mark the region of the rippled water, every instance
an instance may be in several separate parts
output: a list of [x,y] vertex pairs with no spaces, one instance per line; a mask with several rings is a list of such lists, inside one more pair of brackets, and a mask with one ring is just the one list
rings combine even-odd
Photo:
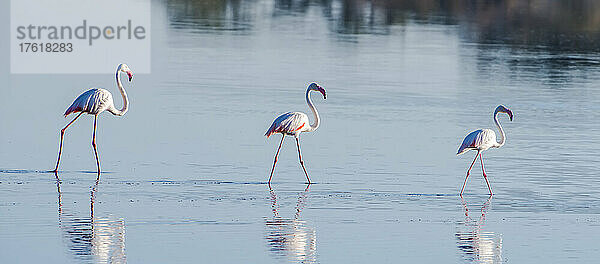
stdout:
[[[593,263],[600,254],[595,238],[600,234],[600,162],[600,122],[600,54],[600,3],[591,1],[218,1],[154,1],[152,8],[152,75],[137,75],[127,90],[131,100],[129,112],[122,119],[106,114],[99,119],[98,142],[103,173],[97,182],[91,143],[92,119],[83,117],[67,131],[59,181],[48,171],[55,165],[60,129],[68,122],[60,115],[78,94],[90,86],[102,86],[117,94],[112,75],[8,75],[8,69],[0,73],[5,81],[0,98],[0,252],[2,263],[123,263],[363,263],[367,262],[488,263]],[[293,139],[285,140],[271,187],[266,184],[280,136],[265,139],[264,133],[276,115],[286,111],[309,111],[303,98],[307,83],[317,80],[328,92],[327,100],[312,98],[323,119],[319,130],[301,136],[303,156],[313,184],[307,188]],[[514,121],[499,117],[508,137],[505,146],[485,152],[486,170],[495,194],[490,200],[478,164],[474,168],[462,199],[457,195],[474,153],[454,156],[465,134],[477,128],[493,128],[492,112],[499,103],[510,107],[515,115]]]

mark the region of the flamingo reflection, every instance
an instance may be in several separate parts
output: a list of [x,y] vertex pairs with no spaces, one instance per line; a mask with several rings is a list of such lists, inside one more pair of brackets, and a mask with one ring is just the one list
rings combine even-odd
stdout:
[[488,196],[490,197],[482,204],[480,209],[481,215],[478,219],[474,219],[470,216],[467,202],[461,197],[465,213],[465,221],[459,223],[458,230],[455,235],[458,241],[458,247],[461,251],[464,261],[471,263],[502,263],[502,238],[500,234],[496,234],[493,232],[483,230],[485,223],[485,219],[487,211],[491,202],[492,196]]
[[308,185],[304,191],[299,194],[298,201],[295,210],[294,218],[284,218],[279,215],[279,209],[278,198],[273,189],[269,186],[271,196],[273,217],[266,220],[267,233],[266,238],[272,253],[279,257],[287,257],[296,262],[303,263],[316,263],[316,232],[314,228],[307,226],[305,221],[301,220],[300,215],[305,205],[310,185]]
[[98,187],[98,178],[90,192],[90,211],[89,215],[83,216],[77,216],[64,207],[62,201],[61,182],[57,177],[58,207],[59,227],[63,233],[66,245],[71,253],[77,261],[87,263],[126,263],[125,244],[125,225],[122,218],[117,219],[101,218],[94,215],[94,209],[95,197]]

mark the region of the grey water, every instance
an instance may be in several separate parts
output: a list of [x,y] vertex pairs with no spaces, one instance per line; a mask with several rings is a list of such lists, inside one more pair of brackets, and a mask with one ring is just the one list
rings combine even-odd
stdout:
[[[92,117],[81,118],[67,131],[58,182],[50,171],[56,162],[60,129],[69,121],[61,115],[77,95],[91,86],[107,87],[113,94],[118,108],[121,103],[112,75],[9,75],[9,53],[1,53],[0,140],[0,263],[443,263],[594,263],[600,255],[597,238],[600,234],[600,22],[600,1],[372,1],[214,0],[206,1],[156,0],[152,2],[152,75],[137,74],[127,87],[131,110],[123,117],[101,114],[98,125],[98,144],[103,173],[96,182],[94,154],[91,145]],[[322,120],[318,131],[301,135],[302,153],[313,184],[307,187],[292,137],[284,142],[271,187],[266,184],[280,135],[266,139],[263,135],[276,115],[289,111],[309,112],[304,97],[306,86],[314,80],[327,90],[327,99],[312,96]],[[489,199],[479,164],[475,164],[463,198],[457,196],[474,153],[454,156],[465,134],[479,128],[495,129],[491,113],[499,103],[511,108],[516,118],[511,123],[505,115],[499,118],[507,135],[506,146],[484,152],[486,170],[495,194]]]

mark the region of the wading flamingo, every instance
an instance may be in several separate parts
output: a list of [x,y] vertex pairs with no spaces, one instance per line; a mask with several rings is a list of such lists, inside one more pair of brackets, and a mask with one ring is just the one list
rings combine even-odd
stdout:
[[493,194],[485,172],[483,163],[482,152],[493,147],[498,148],[504,145],[506,137],[504,131],[498,121],[498,113],[507,113],[512,122],[513,114],[511,110],[502,105],[499,105],[494,112],[493,118],[495,123],[501,134],[500,142],[496,142],[496,135],[494,131],[490,129],[479,129],[468,134],[464,139],[461,146],[458,150],[457,155],[462,154],[470,150],[476,150],[477,152],[475,158],[469,168],[463,185],[460,194],[462,196],[468,177],[473,166],[478,157],[480,158],[481,166],[484,178],[486,182],[491,196]]
[[101,88],[93,88],[83,93],[78,97],[74,101],[64,114],[65,117],[72,113],[80,113],[62,129],[60,135],[61,135],[58,158],[54,172],[58,172],[58,171],[62,150],[64,134],[67,128],[74,122],[84,113],[94,115],[93,137],[92,144],[97,164],[97,169],[98,177],[100,174],[100,167],[96,143],[96,135],[97,119],[98,115],[106,110],[114,115],[122,116],[127,112],[129,103],[127,95],[122,85],[120,78],[120,73],[126,73],[130,82],[131,82],[133,76],[132,72],[126,64],[119,64],[116,73],[116,82],[123,99],[123,106],[121,110],[116,109],[114,105],[113,98],[110,92]]
[[309,120],[306,114],[299,112],[288,112],[281,115],[275,119],[265,135],[267,138],[276,133],[282,133],[282,138],[276,153],[273,166],[270,175],[268,183],[270,184],[277,161],[279,152],[286,135],[294,136],[296,140],[298,150],[299,160],[307,179],[309,185],[311,183],[302,158],[300,149],[299,138],[301,132],[311,132],[317,129],[320,123],[320,117],[310,98],[310,91],[317,91],[321,93],[326,100],[326,91],[316,83],[311,83],[308,87],[306,93],[306,100],[308,105],[314,116],[315,121],[313,125],[309,125]]

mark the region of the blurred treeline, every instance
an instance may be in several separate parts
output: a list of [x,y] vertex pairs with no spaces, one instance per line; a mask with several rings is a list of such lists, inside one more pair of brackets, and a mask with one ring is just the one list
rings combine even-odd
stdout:
[[[251,30],[253,23],[257,16],[302,16],[310,12],[316,12],[325,18],[331,31],[336,34],[388,34],[394,26],[409,23],[421,23],[451,25],[458,25],[462,38],[468,38],[471,42],[490,44],[498,43],[520,45],[529,47],[542,46],[546,49],[555,50],[572,50],[580,52],[598,51],[600,35],[600,0],[571,0],[567,1],[549,0],[391,0],[204,0],[166,0],[169,19],[175,27],[198,28],[220,30]],[[264,4],[269,6],[267,14],[258,12]]]

